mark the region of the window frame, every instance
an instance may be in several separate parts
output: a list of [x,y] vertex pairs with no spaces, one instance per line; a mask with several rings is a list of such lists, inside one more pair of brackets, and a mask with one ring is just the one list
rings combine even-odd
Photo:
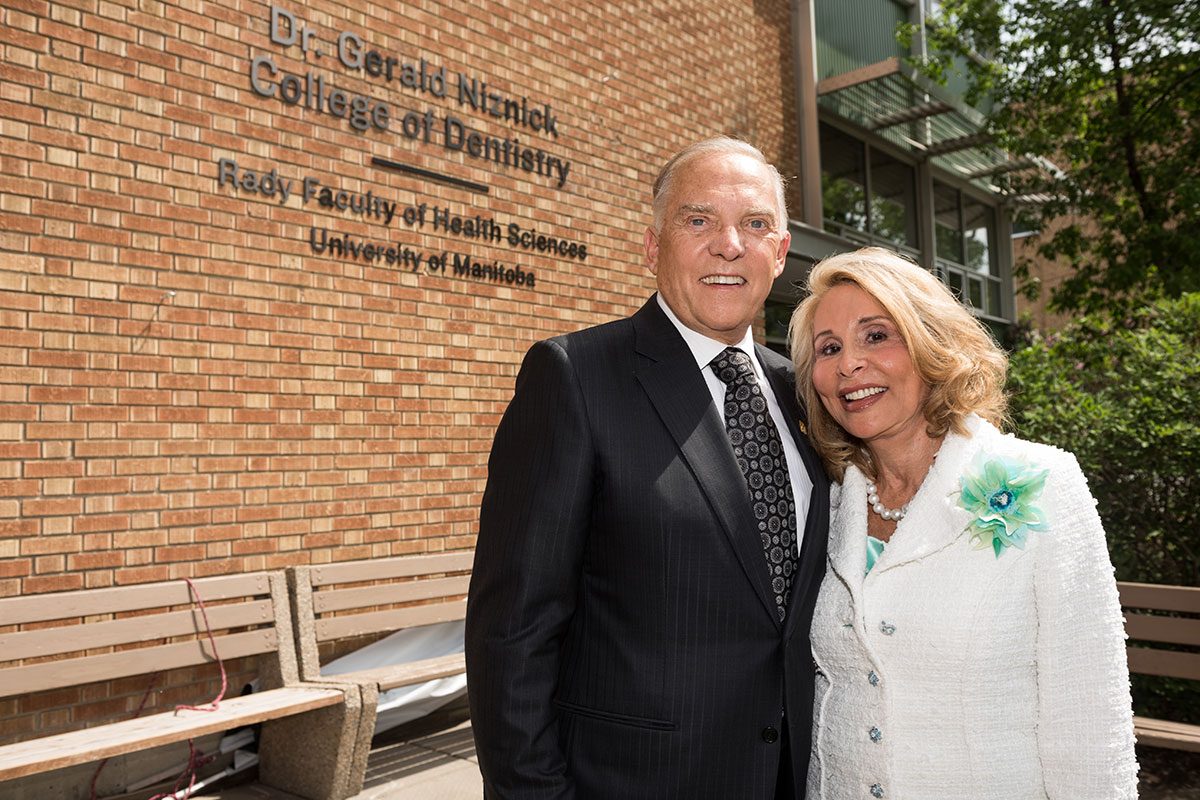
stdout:
[[[832,131],[859,146],[863,169],[864,217],[867,230],[850,227],[827,217],[824,204],[821,211],[822,223],[829,232],[847,241],[866,246],[881,246],[901,252],[916,260],[921,260],[921,207],[919,173],[919,165],[897,148],[867,140],[857,133],[827,119],[822,119],[818,121],[820,139],[821,127]],[[902,243],[873,232],[873,211],[874,185],[871,160],[875,151],[910,170],[913,205],[909,209],[912,214],[914,244]],[[822,199],[826,172],[824,166],[826,162],[821,160]]]
[[[932,175],[930,200],[934,204],[930,209],[934,239],[930,248],[935,272],[957,297],[982,317],[1008,323],[1005,317],[1004,286],[1005,264],[1000,250],[1001,234],[1001,208],[986,198],[951,180],[947,180],[940,173]],[[989,267],[987,274],[972,269],[965,263],[968,244],[965,227],[965,210],[969,201],[981,205],[989,211],[991,216],[988,247]],[[937,248],[936,197],[939,185],[954,192],[957,199],[956,208],[961,245],[959,255],[960,261],[952,261],[941,256]]]

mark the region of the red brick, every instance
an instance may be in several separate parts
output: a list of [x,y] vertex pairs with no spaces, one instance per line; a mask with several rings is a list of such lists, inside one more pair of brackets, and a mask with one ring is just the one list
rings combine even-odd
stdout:
[[166,566],[148,566],[135,568],[127,567],[116,571],[116,581],[117,585],[137,584],[167,580],[170,572]]
[[0,480],[0,497],[30,497],[39,493],[40,486],[40,482],[35,480]]
[[127,478],[79,478],[74,481],[74,487],[76,494],[124,494],[130,491],[131,481]]
[[23,579],[23,593],[28,594],[37,594],[51,592],[73,590],[83,587],[82,573],[69,573],[60,575],[33,576]]
[[[698,3],[688,9],[694,28],[661,32],[592,4],[531,3],[522,15],[498,7],[467,25],[463,11],[402,15],[369,2],[358,9],[366,31],[387,31],[374,46],[399,53],[416,41],[439,41],[436,59],[556,107],[565,127],[563,138],[525,137],[571,159],[581,177],[561,191],[532,176],[464,161],[418,142],[408,144],[419,163],[463,176],[486,175],[495,191],[485,199],[368,167],[381,138],[352,131],[345,122],[253,96],[245,79],[246,50],[269,52],[265,17],[229,0],[214,0],[202,14],[174,0],[151,12],[110,5],[9,0],[5,7],[18,23],[0,33],[13,58],[1,65],[0,193],[30,210],[0,210],[0,262],[0,337],[12,351],[0,383],[26,394],[0,396],[0,422],[21,439],[0,442],[0,459],[12,461],[9,508],[0,535],[35,538],[84,537],[83,553],[69,553],[65,569],[96,585],[471,545],[492,433],[508,401],[521,356],[533,340],[628,314],[653,286],[640,255],[647,185],[656,165],[672,148],[711,130],[752,131],[788,175],[799,170],[792,126],[777,100],[796,94],[777,58],[790,42],[786,4]],[[287,178],[319,175],[332,186],[373,188],[378,195],[478,212],[587,241],[593,256],[583,263],[380,224],[292,200],[286,206],[216,184],[216,158],[228,154],[253,170],[276,168]],[[310,253],[304,237],[313,223],[361,237],[498,258],[539,272],[536,292],[440,278]],[[619,53],[624,63],[656,65],[652,83],[622,71],[619,89],[580,78],[596,71],[594,52]],[[589,30],[593,49],[573,50],[530,30],[528,20],[545,16],[557,30]],[[404,107],[406,91],[342,72],[333,78]],[[701,105],[678,101],[714,63],[721,64]],[[302,73],[305,63],[275,47],[281,68]],[[25,591],[16,577],[0,579],[0,594]],[[424,98],[441,115],[455,109],[451,99]],[[492,132],[521,132],[501,121]],[[45,505],[83,499],[83,507]],[[82,24],[67,19],[82,6]]]
[[82,500],[78,498],[69,498],[39,499],[26,499],[21,502],[22,514],[29,517],[46,516],[71,516],[79,514],[82,510]]
[[30,559],[0,559],[0,578],[24,577],[32,573],[32,564]]

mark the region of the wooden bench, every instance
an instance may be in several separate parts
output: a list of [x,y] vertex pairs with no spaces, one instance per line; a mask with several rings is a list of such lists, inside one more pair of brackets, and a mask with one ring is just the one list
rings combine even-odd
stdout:
[[[1126,632],[1129,638],[1143,644],[1129,645],[1127,651],[1130,671],[1134,673],[1200,681],[1200,652],[1147,647],[1144,643],[1164,643],[1193,648],[1200,647],[1200,588],[1119,582],[1118,587],[1125,614]],[[1139,744],[1196,752],[1200,752],[1200,725],[1135,716],[1135,730]],[[1171,616],[1149,612],[1174,612]]]
[[[215,711],[179,710],[122,720],[0,746],[0,782],[179,742],[252,724],[263,723],[259,748],[261,782],[315,800],[349,797],[345,764],[353,755],[361,712],[361,698],[347,686],[300,684],[285,573],[280,572],[211,577],[192,581],[207,610],[208,626],[185,580],[0,599],[0,699],[187,667],[203,667],[219,675],[208,633],[222,661],[260,655],[260,679],[270,688],[244,696],[225,697]],[[189,699],[191,705],[208,706],[212,696]]]
[[355,775],[364,776],[375,714],[374,700],[384,691],[466,672],[462,652],[410,662],[321,677],[320,647],[331,642],[386,634],[430,624],[463,619],[474,551],[455,551],[445,553],[415,555],[293,568],[289,571],[302,679],[308,681],[345,682],[359,686],[363,697],[363,731],[355,757]]

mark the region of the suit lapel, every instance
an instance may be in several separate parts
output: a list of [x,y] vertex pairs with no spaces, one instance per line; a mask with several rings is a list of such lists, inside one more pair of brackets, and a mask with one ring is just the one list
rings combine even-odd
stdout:
[[641,358],[637,367],[637,378],[677,445],[713,509],[747,578],[773,621],[778,622],[761,543],[754,524],[745,481],[733,455],[722,421],[714,406],[711,395],[687,345],[652,297],[632,318],[635,334],[635,347]]
[[867,510],[865,503],[865,478],[856,467],[851,466],[845,472],[836,507],[831,509],[832,516],[829,534],[829,564],[847,587],[852,599],[852,608],[861,609],[861,595],[866,563]]

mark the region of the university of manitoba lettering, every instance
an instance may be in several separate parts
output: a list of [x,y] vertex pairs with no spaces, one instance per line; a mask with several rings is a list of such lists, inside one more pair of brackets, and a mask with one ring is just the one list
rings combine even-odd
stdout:
[[536,274],[517,265],[507,265],[497,259],[489,262],[475,260],[469,254],[444,252],[439,253],[414,250],[400,243],[383,241],[370,241],[344,233],[340,236],[324,228],[312,227],[310,231],[310,245],[314,253],[398,267],[415,273],[421,271],[434,275],[531,288],[536,287]]

